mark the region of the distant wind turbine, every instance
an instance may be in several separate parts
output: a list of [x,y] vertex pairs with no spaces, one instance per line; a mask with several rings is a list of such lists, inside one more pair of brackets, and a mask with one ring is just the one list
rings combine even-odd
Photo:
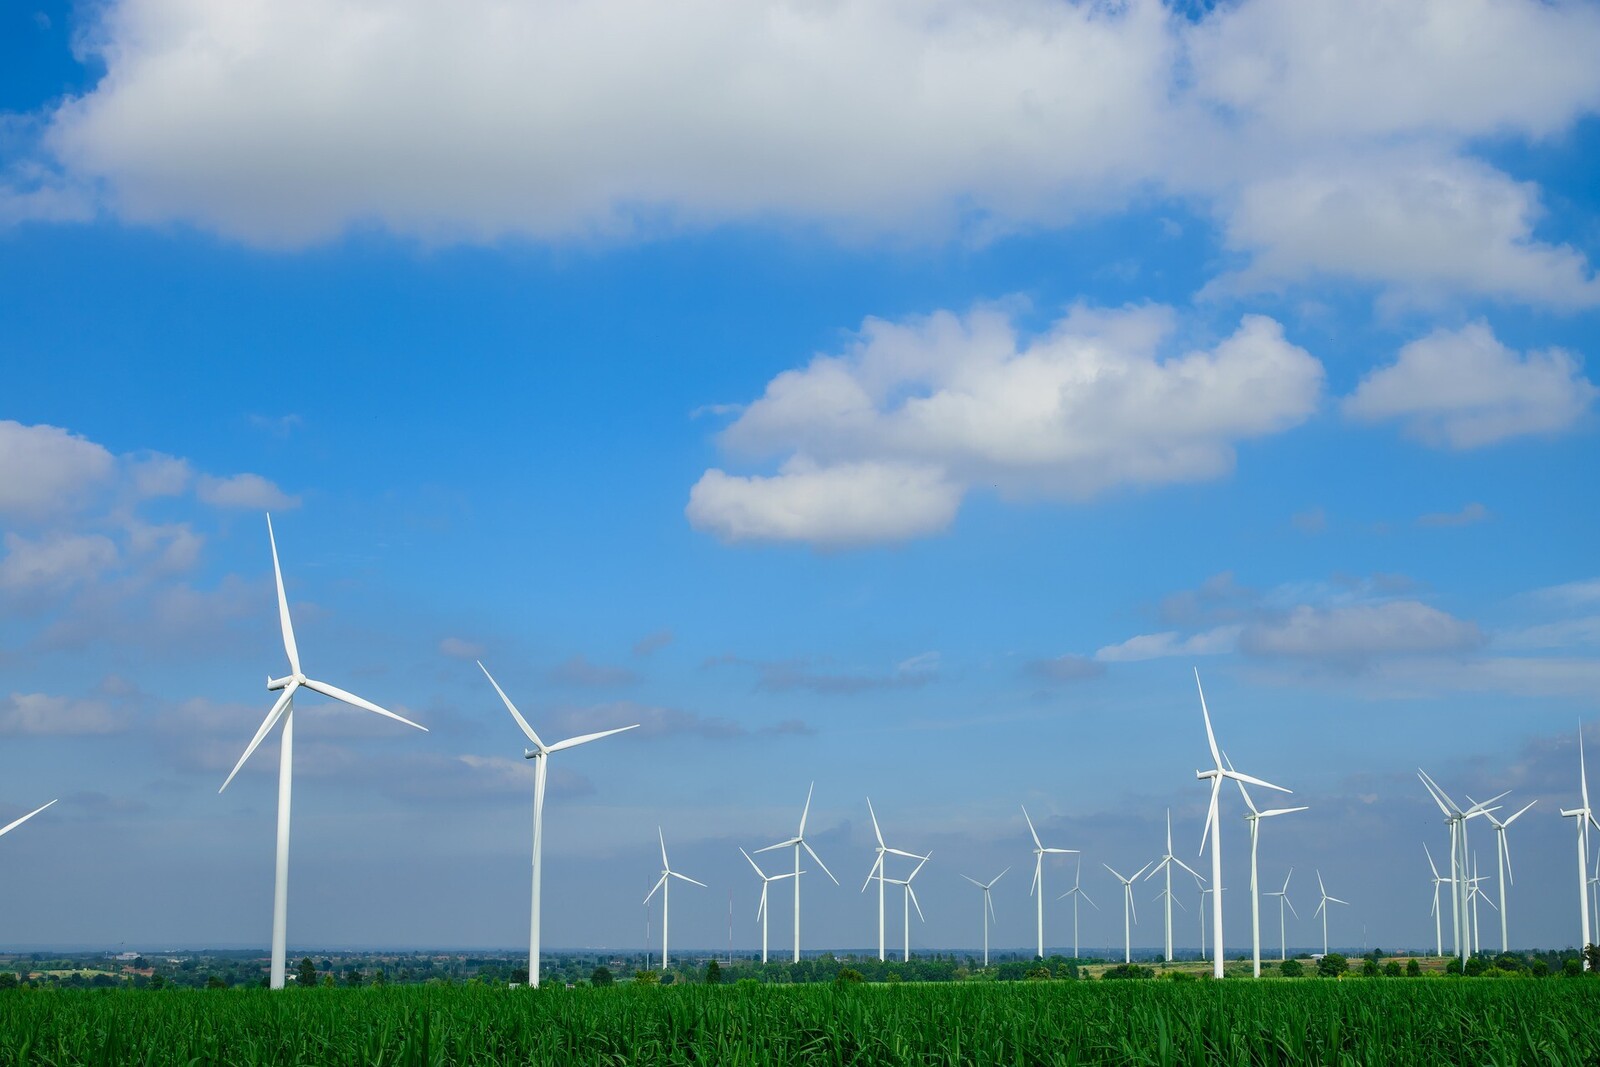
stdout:
[[1177,902],[1172,893],[1172,868],[1174,864],[1191,874],[1203,884],[1203,878],[1173,853],[1170,807],[1167,812],[1167,828],[1166,851],[1157,864],[1145,877],[1146,881],[1160,873],[1165,872],[1165,890],[1157,897],[1165,900],[1165,961],[1172,962],[1174,947],[1172,916],[1172,905]]
[[[1236,782],[1249,811],[1244,815],[1250,829],[1251,851],[1251,890],[1253,969],[1253,977],[1260,978],[1261,943],[1259,917],[1258,864],[1257,855],[1261,819],[1308,810],[1306,806],[1261,810],[1257,808],[1242,782]],[[1232,769],[1231,760],[1228,765]]]
[[931,853],[927,856],[923,856],[905,880],[887,879],[888,884],[895,884],[903,887],[904,898],[903,902],[904,926],[903,959],[905,963],[909,961],[909,916],[911,907],[915,907],[920,921],[925,921],[911,883],[930,857]]
[[989,964],[989,921],[995,915],[991,897],[991,889],[1009,870],[1009,866],[987,883],[980,882],[966,875],[961,876],[966,880],[983,891],[983,928],[984,946],[983,965],[986,969]]
[[1043,932],[1043,906],[1044,894],[1042,868],[1044,856],[1048,854],[1076,854],[1079,850],[1043,847],[1024,805],[1022,809],[1033,840],[1036,859],[1035,873],[1030,888],[1030,894],[1037,894],[1037,957],[1042,959],[1044,943]]
[[1080,884],[1081,874],[1081,856],[1077,865],[1073,887],[1061,895],[1058,899],[1073,897],[1073,950],[1074,960],[1079,957],[1078,913],[1077,902],[1079,896],[1098,911],[1098,907],[1082,888]]
[[270,979],[270,989],[283,989],[286,981],[286,923],[293,756],[293,698],[302,687],[358,708],[384,716],[426,732],[425,727],[333,685],[309,678],[302,672],[269,515],[267,521],[275,576],[282,637],[291,673],[280,679],[267,678],[267,690],[283,691],[218,792],[224,791],[245,763],[275,726],[281,721],[280,757],[275,880]]
[[875,862],[862,888],[863,893],[875,877],[879,881],[878,908],[879,958],[880,962],[884,961],[886,948],[885,929],[885,859],[887,855],[895,855],[915,860],[922,860],[926,857],[900,849],[891,848],[886,845],[870,799],[866,798],[877,842]]
[[1151,865],[1147,863],[1129,877],[1125,877],[1108,864],[1103,864],[1122,884],[1124,898],[1125,940],[1125,963],[1131,963],[1131,925],[1136,919],[1136,906],[1134,901],[1133,884],[1145,871]]
[[786,872],[768,877],[745,849],[740,848],[740,852],[745,857],[762,881],[762,887],[757,917],[762,926],[762,961],[765,965],[768,961],[768,888],[770,883],[787,878],[797,877],[796,872]]
[[1470,881],[1467,871],[1469,866],[1468,825],[1470,819],[1486,815],[1494,809],[1489,807],[1507,794],[1503,793],[1485,802],[1474,803],[1464,810],[1452,800],[1432,778],[1419,768],[1419,776],[1443,814],[1449,827],[1451,839],[1451,869],[1452,905],[1455,949],[1464,966],[1470,953],[1472,940],[1471,919],[1468,913]]
[[663,895],[663,941],[661,970],[665,971],[668,966],[668,935],[669,923],[670,879],[675,878],[706,888],[705,884],[671,869],[668,860],[662,832],[658,826],[658,837],[660,841],[663,868],[659,879],[643,902],[648,905],[658,890]]
[[1442,942],[1442,910],[1440,906],[1439,893],[1441,885],[1448,884],[1453,884],[1452,879],[1441,877],[1425,842],[1425,850],[1432,873],[1432,878],[1434,890],[1433,903],[1431,911],[1436,920],[1436,939],[1437,955],[1443,957]]
[[1485,814],[1496,832],[1497,848],[1497,866],[1499,893],[1499,905],[1497,909],[1499,913],[1502,936],[1502,952],[1509,952],[1506,888],[1508,882],[1514,884],[1514,877],[1512,873],[1509,847],[1506,831],[1513,822],[1537,803],[1536,799],[1530,802],[1503,821],[1496,819],[1493,814]]
[[1325,886],[1318,870],[1317,874],[1321,898],[1317,910],[1322,916],[1324,940],[1323,948],[1325,956],[1328,952],[1328,936],[1327,932],[1328,904],[1334,903],[1348,906],[1348,901],[1333,897],[1326,893]]
[[[1577,829],[1577,857],[1581,923],[1581,944],[1585,946],[1591,943],[1587,850],[1587,838],[1590,825],[1600,828],[1600,823],[1593,814],[1587,792],[1586,762],[1584,758],[1582,729],[1580,724],[1578,737],[1580,758],[1580,806],[1572,809],[1561,809],[1561,816],[1575,818]],[[1583,963],[1584,969],[1589,969],[1586,956]]]
[[802,847],[837,886],[837,880],[805,839],[804,833],[814,786],[814,781],[808,791],[796,837],[756,850],[758,853],[792,847],[794,851],[794,933],[793,962],[799,962],[801,949],[800,932],[800,876],[802,872],[800,866],[800,858]]
[[1287,890],[1292,875],[1293,867],[1291,867],[1285,879],[1282,889],[1278,891],[1269,891],[1266,895],[1280,897],[1280,963],[1286,959],[1286,925],[1284,915],[1284,909],[1286,905],[1289,912],[1295,914],[1298,920],[1298,915],[1287,895]]

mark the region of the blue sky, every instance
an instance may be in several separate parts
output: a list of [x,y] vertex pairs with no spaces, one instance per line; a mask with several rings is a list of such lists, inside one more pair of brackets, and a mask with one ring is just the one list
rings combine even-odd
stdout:
[[[814,778],[817,846],[845,887],[807,885],[807,945],[861,948],[874,939],[866,795],[905,848],[933,848],[914,945],[977,945],[976,892],[957,877],[999,872],[997,945],[1031,944],[1025,802],[1051,843],[1084,849],[1088,944],[1118,937],[1112,876],[1159,854],[1166,808],[1191,865],[1206,799],[1196,666],[1230,755],[1312,807],[1263,835],[1263,880],[1293,866],[1307,916],[1317,867],[1352,908],[1335,916],[1335,942],[1419,946],[1431,937],[1423,840],[1446,850],[1417,765],[1455,792],[1540,800],[1515,830],[1514,943],[1576,940],[1570,825],[1554,811],[1576,801],[1576,733],[1600,694],[1594,351],[1600,247],[1600,9],[1574,3],[1155,6],[690,4],[665,26],[653,5],[597,0],[562,9],[278,4],[257,9],[128,0],[11,9],[0,43],[0,350],[7,386],[0,415],[0,816],[64,799],[4,842],[9,879],[0,944],[266,944],[276,752],[266,745],[222,798],[215,791],[270,705],[260,679],[282,672],[263,513],[272,510],[306,670],[427,723],[427,736],[307,698],[299,718],[290,945],[517,945],[525,939],[530,777],[515,728],[472,662],[480,656],[545,735],[646,724],[555,764],[546,865],[546,945],[640,945],[660,824],[680,866],[713,888],[675,894],[675,941],[722,946],[732,889],[739,946],[757,945],[756,883],[735,850],[787,837]],[[1243,825],[1231,796],[1224,842],[1228,945],[1248,947]],[[1071,916],[1052,894],[1046,941],[1067,944]],[[1150,886],[1135,944],[1160,942]]]

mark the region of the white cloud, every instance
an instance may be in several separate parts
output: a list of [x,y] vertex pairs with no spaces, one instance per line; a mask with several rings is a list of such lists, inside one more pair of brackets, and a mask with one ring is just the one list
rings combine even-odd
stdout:
[[1185,637],[1176,631],[1168,631],[1138,635],[1117,644],[1100,648],[1095,654],[1094,659],[1101,662],[1130,662],[1178,656],[1202,656],[1226,654],[1235,650],[1242,627],[1238,625],[1225,625]]
[[47,736],[65,736],[112,733],[122,729],[123,725],[104,702],[92,700],[79,700],[39,693],[13,693],[0,703],[0,734]]
[[1470,502],[1457,512],[1441,513],[1429,513],[1419,516],[1416,521],[1417,525],[1425,527],[1457,527],[1477,524],[1487,521],[1491,516],[1489,509],[1479,502]]
[[4,535],[5,555],[0,558],[0,590],[23,592],[43,590],[59,590],[94,580],[117,564],[119,555],[116,545],[107,537],[100,535],[51,534],[33,540],[11,532]]
[[480,644],[452,636],[447,636],[441,640],[438,647],[441,654],[453,658],[465,660],[478,660],[484,655],[484,647]]
[[67,430],[47,425],[26,426],[14,421],[0,420],[0,516],[34,518],[67,510],[88,490],[109,480],[115,469],[114,457],[105,448]]
[[1413,599],[1374,603],[1362,603],[1329,607],[1298,606],[1281,618],[1247,625],[1239,635],[1239,648],[1248,654],[1266,657],[1286,657],[1345,663],[1361,663],[1372,657],[1463,651],[1480,646],[1483,638],[1477,626]]
[[269,480],[252,473],[242,473],[227,477],[202,476],[197,483],[197,495],[202,502],[218,507],[241,508],[256,510],[283,510],[298,506],[299,498],[287,494]]
[[1366,421],[1401,419],[1408,433],[1431,445],[1461,449],[1478,447],[1520,435],[1556,433],[1570,428],[1586,414],[1600,391],[1583,375],[1579,359],[1560,348],[1518,354],[1497,340],[1488,326],[1479,321],[1456,331],[1440,329],[1403,347],[1395,363],[1369,373],[1342,405],[1347,416]]
[[1235,442],[1285,430],[1312,414],[1320,394],[1324,370],[1315,358],[1286,341],[1276,321],[1246,315],[1235,333],[1209,350],[1163,359],[1158,353],[1173,327],[1173,314],[1160,306],[1104,310],[1077,307],[1037,338],[1021,340],[1005,313],[984,308],[962,318],[945,311],[899,324],[869,318],[846,355],[815,357],[806,367],[781,373],[719,437],[728,452],[749,457],[788,456],[776,477],[737,477],[712,469],[694,487],[687,510],[692,523],[729,540],[798,540],[831,545],[905,539],[938,531],[950,523],[967,488],[981,484],[1011,495],[1082,499],[1116,486],[1195,481],[1217,477],[1233,469]]

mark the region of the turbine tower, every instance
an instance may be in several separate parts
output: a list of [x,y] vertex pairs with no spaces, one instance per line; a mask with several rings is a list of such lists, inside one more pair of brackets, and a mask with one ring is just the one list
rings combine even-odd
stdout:
[[1122,884],[1124,893],[1125,945],[1125,964],[1131,963],[1131,922],[1136,920],[1136,909],[1133,892],[1133,882],[1141,876],[1150,865],[1148,862],[1130,877],[1124,877],[1108,864],[1103,864]]
[[1261,810],[1256,807],[1242,782],[1237,782],[1238,788],[1248,808],[1245,818],[1249,825],[1251,846],[1251,894],[1253,961],[1253,977],[1260,978],[1261,941],[1259,923],[1258,863],[1257,856],[1260,826],[1260,821],[1265,818],[1307,810],[1306,806]]
[[1030,895],[1037,894],[1037,958],[1042,959],[1044,943],[1043,932],[1043,907],[1044,891],[1042,881],[1042,867],[1043,859],[1046,854],[1076,854],[1078,850],[1043,847],[1024,805],[1022,809],[1033,840],[1036,859],[1035,873],[1030,888]]
[[1073,898],[1073,927],[1074,931],[1073,950],[1074,959],[1079,958],[1078,915],[1077,901],[1080,896],[1098,911],[1098,907],[1082,888],[1080,884],[1081,874],[1081,856],[1078,863],[1073,887],[1057,899]]
[[1213,973],[1215,978],[1223,978],[1223,941],[1219,798],[1220,790],[1224,779],[1231,779],[1238,783],[1247,783],[1287,793],[1291,790],[1236,771],[1230,765],[1226,767],[1215,737],[1197,670],[1195,676],[1200,698],[1208,743],[1214,766],[1211,770],[1195,772],[1198,780],[1211,779],[1211,794],[1205,830],[1201,844],[1201,852],[1205,849],[1208,835],[1211,844],[1213,905]]
[[1464,966],[1468,958],[1472,938],[1471,921],[1468,912],[1470,885],[1467,873],[1469,862],[1467,824],[1470,819],[1485,815],[1492,810],[1489,806],[1507,794],[1503,793],[1487,801],[1473,804],[1468,809],[1462,809],[1424,772],[1419,769],[1419,775],[1446,819],[1450,829],[1452,904],[1455,949]]
[[286,925],[293,752],[293,699],[299,689],[304,688],[361,709],[381,715],[426,732],[425,727],[333,685],[309,678],[302,672],[270,520],[268,515],[269,542],[272,553],[282,636],[291,674],[279,679],[267,678],[267,690],[282,692],[219,791],[224,791],[245,763],[275,726],[281,721],[280,758],[270,988],[283,989],[286,981]]
[[756,850],[758,854],[762,852],[791,847],[794,851],[794,933],[793,962],[800,962],[800,876],[803,872],[799,866],[802,847],[837,886],[837,880],[805,839],[804,832],[815,782],[810,785],[796,836],[790,839]]
[[762,887],[757,917],[762,926],[762,964],[768,963],[768,914],[767,910],[768,888],[771,882],[789,878],[797,877],[795,871],[769,876],[759,867],[747,851],[740,847],[740,852],[745,857],[762,881]]
[[961,876],[966,880],[983,891],[983,924],[984,946],[983,966],[987,969],[989,962],[989,924],[991,917],[995,917],[991,896],[991,889],[1009,870],[1009,866],[987,883],[980,882],[966,875]]
[[1285,879],[1283,887],[1280,891],[1269,891],[1266,895],[1280,897],[1280,963],[1286,960],[1286,925],[1284,915],[1284,909],[1286,905],[1289,912],[1295,914],[1298,920],[1298,915],[1287,895],[1287,890],[1292,875],[1293,867],[1291,867]]
[[1537,803],[1535,799],[1503,821],[1498,820],[1491,814],[1486,813],[1487,818],[1496,831],[1497,847],[1497,866],[1499,890],[1499,905],[1497,909],[1499,913],[1502,936],[1502,953],[1509,952],[1508,927],[1506,900],[1506,886],[1508,882],[1514,885],[1506,830],[1513,822]]
[[1173,853],[1170,807],[1167,811],[1167,837],[1166,852],[1157,864],[1145,877],[1146,881],[1160,873],[1165,872],[1165,890],[1158,896],[1165,899],[1165,961],[1172,962],[1174,949],[1173,930],[1171,908],[1176,901],[1172,894],[1172,866],[1175,864],[1195,877],[1203,883],[1201,876]]
[[1348,902],[1331,896],[1327,893],[1319,872],[1317,874],[1321,896],[1317,912],[1322,915],[1322,921],[1324,938],[1323,955],[1328,955],[1328,936],[1327,932],[1328,904],[1335,903],[1349,906]]
[[1453,884],[1453,879],[1441,877],[1428,849],[1425,842],[1425,850],[1432,873],[1432,878],[1434,890],[1433,903],[1431,911],[1436,921],[1436,941],[1437,955],[1443,957],[1442,942],[1442,911],[1440,907],[1439,894],[1440,886],[1444,884]]
[[[1561,816],[1575,818],[1577,829],[1577,857],[1581,928],[1581,945],[1586,946],[1591,943],[1588,882],[1587,837],[1590,824],[1600,828],[1600,823],[1592,812],[1587,792],[1586,764],[1584,757],[1582,729],[1580,724],[1578,737],[1580,757],[1580,790],[1581,806],[1571,809],[1561,809]],[[1583,966],[1588,970],[1588,962],[1585,956]]]
[[662,892],[663,900],[662,970],[666,971],[668,964],[668,942],[670,887],[670,878],[676,878],[706,888],[705,884],[671,869],[667,857],[662,831],[658,826],[658,836],[660,843],[663,866],[660,878],[643,902],[648,904],[658,890]]
[[879,880],[878,906],[879,932],[879,962],[885,961],[885,856],[891,854],[923,861],[926,857],[903,850],[891,848],[886,845],[869,796],[867,801],[877,842],[875,862],[862,888],[863,893],[875,877]]
[[533,811],[532,872],[528,985],[537,989],[540,983],[542,827],[548,768],[548,756],[552,753],[576,747],[615,734],[636,728],[638,724],[577,736],[546,746],[485,667],[479,660],[478,664],[533,747],[524,751],[525,758],[535,761],[535,782]]

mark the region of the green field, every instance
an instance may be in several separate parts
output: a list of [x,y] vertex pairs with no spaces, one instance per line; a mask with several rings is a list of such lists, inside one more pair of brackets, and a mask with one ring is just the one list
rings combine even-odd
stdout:
[[0,996],[0,1064],[362,1064],[828,1064],[1168,1064],[1210,1062],[1238,1064],[1593,1064],[1600,1061],[1600,981],[1354,980],[1283,983],[1070,982],[899,986],[765,986],[514,990],[477,985],[298,990],[274,994],[261,990],[11,990]]

